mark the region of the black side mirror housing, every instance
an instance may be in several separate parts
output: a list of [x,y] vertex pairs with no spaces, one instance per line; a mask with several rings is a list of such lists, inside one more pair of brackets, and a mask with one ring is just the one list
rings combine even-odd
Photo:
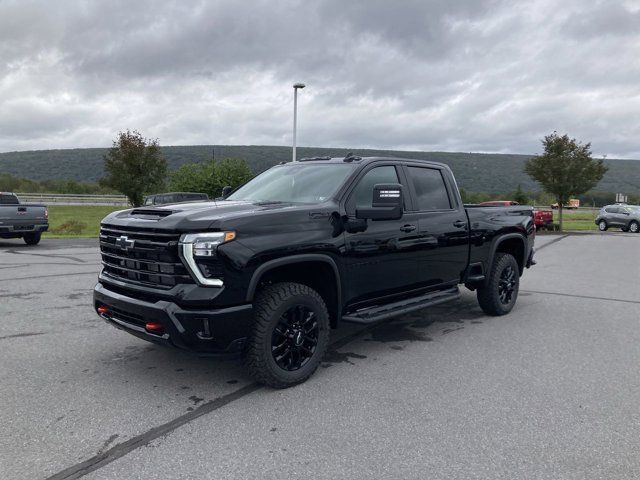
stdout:
[[374,221],[379,220],[397,220],[403,217],[403,196],[402,185],[398,184],[376,184],[373,188],[372,207],[360,208],[356,209],[356,219],[369,219]]
[[233,190],[233,187],[229,186],[225,186],[222,190],[222,198],[225,198],[229,196]]

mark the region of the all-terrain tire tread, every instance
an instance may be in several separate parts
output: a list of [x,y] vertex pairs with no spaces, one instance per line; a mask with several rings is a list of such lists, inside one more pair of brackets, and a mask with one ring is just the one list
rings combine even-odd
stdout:
[[[286,388],[305,381],[314,373],[321,361],[316,361],[315,367],[304,376],[292,383],[283,381],[272,374],[267,363],[268,359],[263,355],[261,341],[266,335],[270,335],[269,328],[273,315],[282,303],[295,296],[304,295],[313,297],[323,310],[324,318],[328,320],[328,313],[323,299],[316,291],[305,285],[291,282],[284,282],[267,286],[258,293],[254,302],[254,320],[253,331],[248,341],[244,362],[249,373],[257,382],[276,388]],[[320,360],[324,357],[327,347],[328,341],[319,341],[317,355]],[[328,334],[328,321],[324,328]]]
[[500,280],[500,274],[506,266],[511,263],[517,272],[518,266],[514,257],[507,253],[497,252],[490,270],[487,286],[477,289],[477,299],[482,310],[488,315],[497,316],[503,315],[510,312],[511,308],[506,309],[500,302],[499,298],[496,293],[497,291],[497,285]]

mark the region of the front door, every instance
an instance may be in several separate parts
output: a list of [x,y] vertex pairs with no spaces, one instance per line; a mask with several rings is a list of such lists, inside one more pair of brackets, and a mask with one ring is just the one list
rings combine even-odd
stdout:
[[[345,247],[344,258],[346,270],[345,300],[349,303],[365,302],[373,299],[405,290],[415,282],[416,260],[415,240],[418,235],[418,217],[413,214],[405,214],[400,220],[368,220],[364,231],[353,233],[345,232]],[[400,183],[397,167],[393,165],[375,165],[362,173],[353,189],[348,193],[345,208],[348,218],[355,218],[356,208],[371,207],[374,184]],[[402,185],[406,195],[406,186]]]

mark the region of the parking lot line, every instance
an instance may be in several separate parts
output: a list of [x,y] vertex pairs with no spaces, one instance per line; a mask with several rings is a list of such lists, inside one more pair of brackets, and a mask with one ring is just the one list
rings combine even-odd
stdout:
[[64,277],[70,276],[89,275],[94,275],[97,279],[98,272],[95,270],[87,272],[73,272],[56,274],[42,275],[24,277],[6,278],[0,278],[0,282],[12,282],[22,280],[38,280],[43,278]]
[[[67,468],[47,478],[47,480],[69,480],[76,479],[101,468],[135,450],[148,444],[154,440],[170,433],[180,427],[202,416],[212,412],[265,387],[255,381],[235,391],[210,401],[192,411],[175,418],[168,422],[153,428],[124,442],[115,445],[111,448],[75,465]],[[390,322],[388,321],[364,327],[360,326],[351,326],[355,330],[332,341],[327,356],[374,329]]]
[[635,304],[640,304],[640,301],[622,299],[603,297],[572,294],[557,292],[542,291],[532,290],[521,290],[521,292],[561,296],[594,300],[604,301],[619,302]]
[[47,480],[70,480],[79,478],[104,466],[126,455],[132,451],[149,444],[149,443],[200,417],[223,407],[232,402],[264,387],[257,383],[252,383],[233,392],[208,402],[192,411],[182,415],[162,425],[155,427],[144,433],[119,444],[87,460],[72,466],[47,478]]

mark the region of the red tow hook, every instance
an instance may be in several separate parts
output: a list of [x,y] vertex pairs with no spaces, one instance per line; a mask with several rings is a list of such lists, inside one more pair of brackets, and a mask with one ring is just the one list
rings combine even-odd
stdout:
[[103,305],[97,307],[97,310],[98,314],[103,315],[107,314],[109,313],[109,309],[107,306]]
[[145,329],[150,333],[159,334],[163,334],[164,332],[164,328],[162,324],[155,322],[147,322],[145,326]]

